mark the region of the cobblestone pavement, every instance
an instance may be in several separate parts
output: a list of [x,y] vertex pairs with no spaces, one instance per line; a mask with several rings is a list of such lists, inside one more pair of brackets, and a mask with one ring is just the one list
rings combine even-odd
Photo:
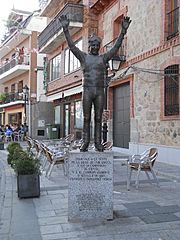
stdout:
[[78,240],[156,240],[180,240],[180,200],[179,196],[180,190],[180,167],[159,163],[157,162],[155,166],[160,184],[160,189],[155,184],[151,184],[146,180],[146,176],[142,173],[139,189],[135,189],[134,184],[128,192],[126,186],[127,171],[123,161],[114,161],[114,219],[111,221],[92,221],[73,223],[68,222],[68,179],[63,174],[62,166],[54,169],[50,178],[48,180],[42,173],[41,180],[41,194],[40,198],[26,199],[18,199],[16,189],[16,177],[12,169],[8,166],[6,161],[7,151],[0,151],[0,206],[0,240],[49,240],[58,239],[63,240],[67,239]]

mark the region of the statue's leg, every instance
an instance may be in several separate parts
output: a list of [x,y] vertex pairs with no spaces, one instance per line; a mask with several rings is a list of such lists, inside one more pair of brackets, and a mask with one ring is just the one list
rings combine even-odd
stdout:
[[91,114],[92,102],[91,97],[88,90],[88,92],[85,92],[84,90],[83,97],[83,113],[84,117],[83,130],[83,142],[80,148],[80,151],[85,152],[83,151],[88,151],[88,147],[90,142],[90,128]]
[[102,139],[102,115],[103,111],[104,97],[104,93],[100,94],[96,97],[96,98],[94,102],[95,116],[95,121],[94,138],[95,146],[96,150],[100,151],[101,153],[104,149],[104,148],[102,144],[101,145]]

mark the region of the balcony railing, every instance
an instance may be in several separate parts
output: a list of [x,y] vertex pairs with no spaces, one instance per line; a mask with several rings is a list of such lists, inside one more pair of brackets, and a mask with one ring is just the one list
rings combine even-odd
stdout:
[[48,25],[39,36],[38,39],[39,49],[40,49],[52,38],[60,31],[62,27],[60,23],[59,18],[62,15],[66,15],[68,19],[72,22],[78,22],[82,23],[83,21],[83,5],[77,4],[66,4],[62,10],[59,13]]
[[176,36],[177,35],[179,30],[178,31],[179,21],[179,7],[177,7],[177,8],[167,14],[168,18],[168,31],[167,40],[168,40]]
[[[122,62],[126,61],[125,48],[125,43],[123,42],[117,53],[117,56],[121,58],[120,59]],[[113,40],[112,41],[105,45],[103,49],[105,53],[106,52],[109,51],[113,46],[116,41],[117,38]]]
[[23,102],[23,93],[15,92],[17,93],[8,93],[6,97],[0,102],[0,106],[2,104],[4,104],[17,101],[22,100]]
[[17,65],[29,65],[29,55],[25,56],[24,56],[22,60],[17,58],[14,58],[6,63],[4,63],[4,64],[0,66],[0,75],[8,71],[13,68]]

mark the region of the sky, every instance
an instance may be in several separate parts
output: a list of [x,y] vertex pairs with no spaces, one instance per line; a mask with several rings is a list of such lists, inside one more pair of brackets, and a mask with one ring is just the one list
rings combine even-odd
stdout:
[[5,32],[5,26],[4,28],[5,20],[7,20],[9,14],[11,9],[14,7],[16,9],[20,10],[31,11],[38,10],[39,8],[39,0],[4,0],[2,4],[1,3],[0,12],[0,38],[1,40]]

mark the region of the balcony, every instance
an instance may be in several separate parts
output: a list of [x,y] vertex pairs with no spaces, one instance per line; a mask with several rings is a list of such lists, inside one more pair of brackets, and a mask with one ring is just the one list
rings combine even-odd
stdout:
[[18,92],[14,93],[7,93],[7,96],[1,101],[0,102],[0,108],[9,106],[19,104],[24,104],[23,95],[23,93],[19,93]]
[[75,4],[66,4],[64,7],[57,15],[48,25],[44,30],[39,36],[38,38],[39,50],[40,53],[46,53],[46,54],[50,53],[58,47],[65,40],[63,32],[61,25],[59,21],[59,17],[62,15],[66,15],[70,20],[69,29],[71,35],[72,35],[77,32],[81,27],[82,29],[83,17],[83,5]]
[[167,40],[168,40],[176,36],[177,34],[178,36],[179,31],[178,26],[179,28],[179,7],[176,8],[172,11],[167,14],[168,20],[168,29]]
[[22,64],[19,59],[15,58],[14,58],[8,62],[0,66],[0,83],[5,83],[7,81],[11,80],[11,79],[16,77],[30,70],[29,61],[29,55],[23,57]]

